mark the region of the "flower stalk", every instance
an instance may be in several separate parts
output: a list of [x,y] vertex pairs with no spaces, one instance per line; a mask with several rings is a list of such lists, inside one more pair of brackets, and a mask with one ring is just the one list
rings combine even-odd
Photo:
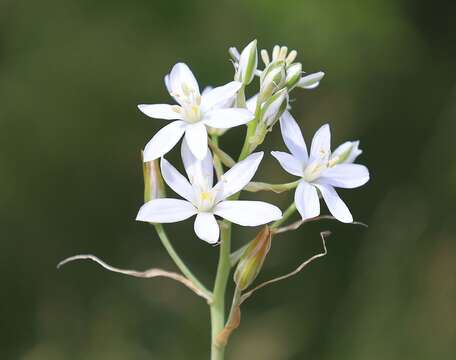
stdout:
[[224,358],[225,348],[226,344],[217,343],[217,336],[222,331],[225,326],[225,297],[227,284],[231,267],[230,255],[231,249],[231,224],[224,220],[221,225],[221,240],[219,254],[219,259],[213,293],[213,300],[210,305],[211,325],[211,360],[223,360]]
[[154,227],[160,239],[162,244],[175,264],[184,275],[203,293],[204,293],[207,299],[212,299],[208,303],[212,302],[213,295],[199,280],[192,272],[187,266],[177,253],[167,235],[165,230],[161,224],[153,224]]

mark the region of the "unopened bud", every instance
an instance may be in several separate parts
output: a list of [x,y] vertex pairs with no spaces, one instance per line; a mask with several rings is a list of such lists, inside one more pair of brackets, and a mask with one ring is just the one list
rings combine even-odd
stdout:
[[248,245],[240,259],[234,274],[234,280],[237,286],[240,290],[244,290],[251,285],[258,275],[263,265],[265,259],[269,251],[271,246],[272,234],[268,226],[265,226]]
[[260,97],[262,101],[263,101],[270,97],[271,95],[284,86],[286,77],[285,65],[285,61],[276,61],[267,66],[261,75],[260,80]]
[[157,159],[151,161],[143,162],[144,189],[144,198],[145,202],[155,199],[165,197],[165,188],[162,176],[160,171],[159,160]]
[[291,50],[286,59],[287,66],[288,65],[289,65],[293,63],[297,56],[297,54],[298,54],[296,50]]
[[334,166],[338,164],[347,163],[353,163],[356,159],[362,152],[359,148],[359,141],[347,141],[336,148],[332,154],[329,162],[329,166]]
[[267,128],[271,128],[275,124],[286,109],[288,104],[288,92],[285,87],[277,92],[267,100],[261,105],[261,115],[260,120],[265,124]]
[[283,45],[280,49],[278,57],[279,57],[279,60],[285,60],[288,52],[288,47],[284,46]]
[[316,72],[318,73],[309,74],[302,77],[299,81],[297,85],[299,87],[306,89],[312,89],[316,88],[321,80],[325,75],[325,73],[323,72]]
[[280,51],[280,47],[279,45],[275,45],[273,48],[272,55],[272,61],[274,61],[278,59]]
[[244,85],[248,85],[253,80],[258,63],[257,40],[254,40],[248,44],[243,50],[240,56],[239,61],[239,66],[236,75],[236,80],[241,81]]
[[261,55],[261,57],[265,66],[268,66],[270,62],[270,60],[267,50],[263,49],[262,49],[260,53]]
[[298,82],[301,79],[302,67],[301,63],[295,63],[288,67],[286,71],[286,86],[288,89],[292,89]]

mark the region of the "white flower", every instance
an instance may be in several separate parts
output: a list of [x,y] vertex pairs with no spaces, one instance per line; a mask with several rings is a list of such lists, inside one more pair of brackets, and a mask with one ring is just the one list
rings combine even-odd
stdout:
[[170,74],[165,77],[165,84],[171,96],[177,101],[179,105],[158,104],[148,105],[139,105],[138,108],[149,117],[170,120],[176,120],[159,130],[146,146],[144,150],[144,161],[150,161],[158,158],[170,151],[185,133],[185,139],[192,153],[199,159],[203,159],[207,152],[207,133],[206,126],[223,129],[245,124],[255,117],[247,109],[233,108],[217,108],[217,105],[229,99],[241,88],[241,82],[233,81],[223,86],[217,87],[201,96],[197,81],[188,66],[182,63],[178,63],[172,69]]
[[313,138],[309,155],[301,132],[298,125],[289,112],[285,112],[280,119],[281,130],[284,141],[291,154],[273,150],[272,155],[277,159],[284,170],[291,174],[302,178],[297,187],[295,194],[295,204],[303,219],[317,217],[320,213],[319,192],[326,203],[331,214],[340,221],[348,223],[354,221],[348,208],[335,191],[334,187],[345,188],[354,188],[364,185],[369,179],[369,172],[365,166],[348,162],[335,164],[330,163],[331,156],[330,143],[330,130],[328,124],[323,125],[316,133]]
[[184,220],[196,214],[194,226],[195,233],[199,238],[212,244],[216,243],[219,238],[219,228],[214,215],[219,216],[239,225],[248,226],[258,226],[281,218],[282,214],[279,208],[268,203],[257,201],[225,200],[230,196],[242,190],[253,177],[263,157],[262,152],[252,154],[244,160],[238,163],[225,173],[219,182],[213,187],[213,166],[211,152],[207,151],[206,155],[202,161],[197,160],[189,149],[187,142],[182,143],[182,158],[189,181],[172,166],[166,159],[162,158],[161,163],[162,174],[165,181],[171,188],[185,200],[167,198],[151,200],[141,207],[136,219],[140,221],[162,223],[170,223]]

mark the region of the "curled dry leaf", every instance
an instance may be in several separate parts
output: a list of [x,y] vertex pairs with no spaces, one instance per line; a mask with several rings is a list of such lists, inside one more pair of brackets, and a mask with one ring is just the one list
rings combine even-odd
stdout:
[[328,230],[320,233],[321,238],[323,246],[323,252],[316,254],[305,261],[300,265],[296,269],[289,273],[272,279],[262,283],[251,290],[243,294],[240,299],[240,305],[246,300],[256,291],[262,288],[277,282],[284,280],[297,274],[313,261],[326,255],[327,251],[325,239],[327,237],[331,234]]
[[313,261],[326,255],[327,253],[325,238],[331,234],[328,230],[320,233],[323,246],[323,252],[316,254],[305,261],[294,270],[291,272],[281,276],[272,279],[262,283],[251,290],[241,295],[236,292],[233,301],[232,309],[228,320],[224,328],[217,336],[215,342],[217,346],[222,347],[226,346],[233,331],[239,327],[241,319],[241,305],[246,300],[256,291],[262,288],[293,276],[297,274]]
[[[276,234],[282,233],[288,231],[296,230],[302,225],[305,223],[321,220],[329,219],[330,220],[337,220],[336,218],[330,215],[321,215],[316,217],[297,221],[289,225],[279,228],[272,230]],[[359,225],[367,228],[369,226],[366,224],[361,222],[355,221],[354,220],[351,224],[355,225]]]
[[78,260],[91,260],[97,263],[104,268],[109,271],[122,274],[139,278],[145,278],[164,277],[172,279],[179,282],[184,285],[198,295],[210,302],[211,300],[208,296],[201,291],[188,279],[184,276],[178,273],[172,272],[157,268],[154,268],[143,271],[139,271],[116,268],[106,263],[97,257],[93,255],[89,254],[80,254],[82,255],[77,255],[67,258],[60,262],[57,266],[58,269],[64,265],[70,262]]

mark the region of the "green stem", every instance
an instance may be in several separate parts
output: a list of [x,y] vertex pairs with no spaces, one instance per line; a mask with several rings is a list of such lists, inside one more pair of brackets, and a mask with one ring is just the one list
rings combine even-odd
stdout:
[[254,134],[257,125],[257,121],[256,118],[254,119],[248,123],[247,131],[244,142],[241,152],[239,156],[239,161],[244,160],[250,153],[250,149],[251,145],[250,140]]
[[[213,293],[213,300],[210,306],[212,337],[211,354],[211,360],[224,360],[225,349],[225,345],[217,343],[217,335],[225,328],[225,296],[228,279],[231,268],[231,259],[230,255],[231,249],[231,223],[225,220],[221,223],[221,241],[219,259]],[[245,159],[251,153],[249,141],[255,131],[258,116],[260,108],[258,104],[255,113],[255,118],[248,125],[247,131],[243,147],[240,154],[238,161]],[[241,107],[245,107],[245,93],[243,88],[238,93],[236,101],[236,106]],[[233,200],[237,200],[240,196],[240,192],[232,196]]]
[[275,229],[282,225],[283,223],[287,221],[290,216],[294,214],[296,210],[296,206],[294,202],[284,211],[282,218],[274,222],[270,227],[271,229]]
[[189,269],[182,260],[177,253],[171,243],[162,225],[163,224],[153,224],[160,239],[163,245],[174,262],[181,272],[200,290],[209,298],[212,298],[212,294],[196,277]]
[[248,124],[247,130],[244,142],[238,161],[240,161],[246,158],[251,152],[251,141],[254,135],[255,135],[255,131],[257,127],[260,115],[261,106],[261,104],[258,98],[255,110],[255,118],[251,121]]
[[[216,152],[214,152],[213,159],[214,163],[214,167],[217,175],[217,178],[220,179],[223,174],[223,168],[220,157],[219,156]],[[212,135],[211,137],[211,141],[214,145],[214,146],[218,148],[219,144],[219,137],[216,135]]]
[[225,220],[221,224],[221,241],[219,259],[213,293],[213,300],[210,305],[212,336],[211,360],[223,360],[224,356],[225,346],[221,345],[216,342],[217,335],[222,331],[225,325],[225,296],[228,279],[231,267],[230,257],[231,245],[231,223]]
[[209,147],[213,150],[213,154],[218,156],[222,164],[229,168],[233,167],[236,163],[231,157],[230,155],[229,155],[221,149],[220,150],[218,139],[218,137],[216,142],[214,137],[214,135],[208,142]]

